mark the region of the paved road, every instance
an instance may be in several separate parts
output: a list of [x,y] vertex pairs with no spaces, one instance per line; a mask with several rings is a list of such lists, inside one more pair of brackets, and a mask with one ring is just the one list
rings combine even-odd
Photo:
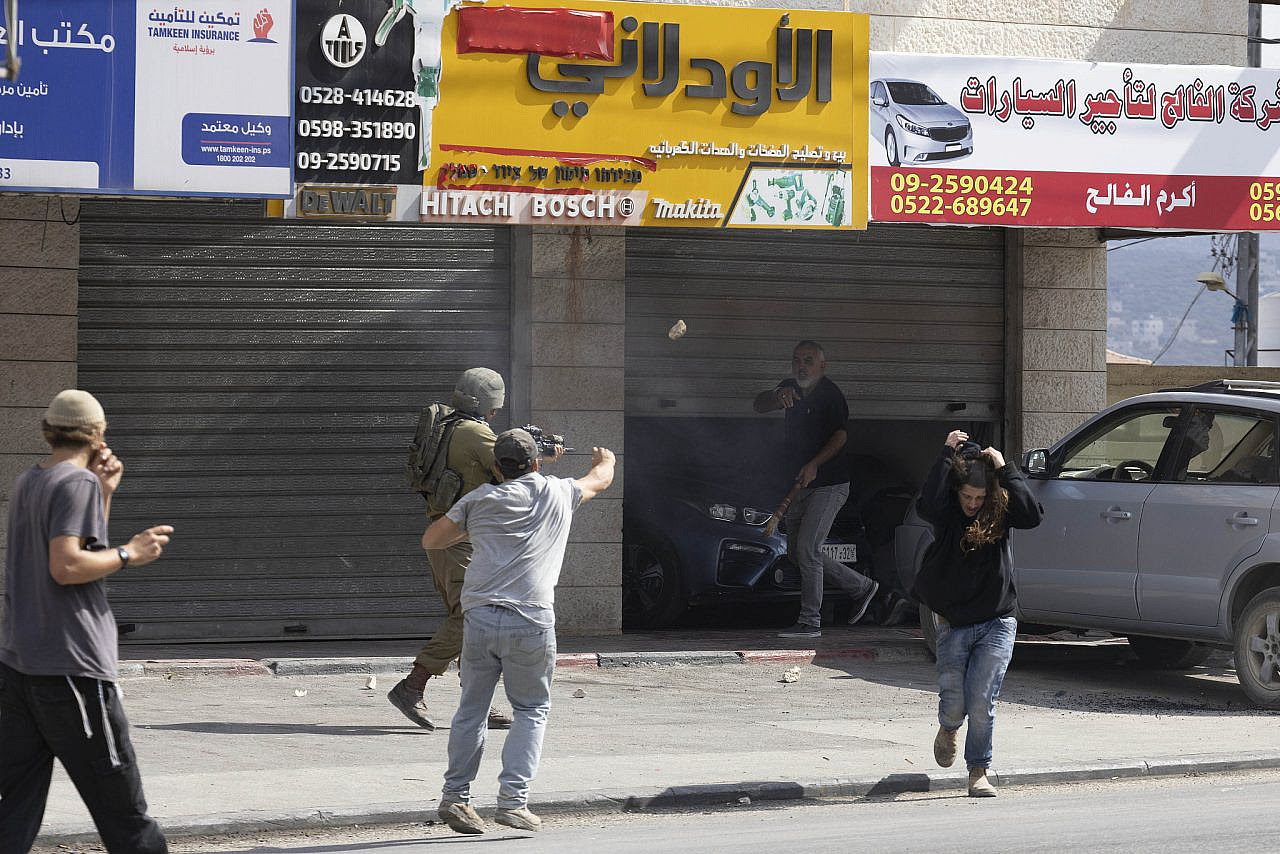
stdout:
[[1267,817],[1280,799],[1280,772],[1261,772],[1253,774],[1011,789],[995,800],[977,801],[956,795],[915,796],[904,799],[657,815],[637,815],[600,818],[549,817],[547,827],[540,835],[517,834],[495,826],[482,837],[460,837],[439,826],[405,827],[340,835],[330,831],[303,839],[225,841],[216,847],[179,842],[174,852],[328,854],[389,851],[395,854],[437,854],[470,845],[515,854],[599,854],[640,854],[801,850],[815,854],[845,854],[850,851],[888,852],[991,851],[1042,852],[1145,852],[1167,850],[1258,852],[1275,850],[1274,825]]

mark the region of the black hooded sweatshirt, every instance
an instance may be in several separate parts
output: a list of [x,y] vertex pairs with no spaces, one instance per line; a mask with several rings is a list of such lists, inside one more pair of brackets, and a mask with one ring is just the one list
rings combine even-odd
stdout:
[[1024,474],[1011,462],[996,471],[998,483],[1006,489],[1009,495],[1005,536],[997,542],[968,551],[962,544],[964,534],[972,520],[964,514],[951,482],[953,451],[944,445],[943,453],[931,470],[917,503],[919,514],[932,524],[935,539],[926,552],[914,586],[914,596],[956,628],[1014,614],[1016,606],[1012,559],[1007,529],[1036,527],[1041,522],[1042,510],[1029,489]]

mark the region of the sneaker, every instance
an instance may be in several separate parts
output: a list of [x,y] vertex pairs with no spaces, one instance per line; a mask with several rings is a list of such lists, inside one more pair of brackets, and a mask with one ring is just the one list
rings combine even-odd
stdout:
[[866,613],[879,590],[880,586],[878,582],[872,580],[872,587],[859,601],[855,602],[848,621],[848,625],[854,625],[859,622]]
[[940,726],[933,744],[934,757],[939,766],[945,768],[950,767],[954,761],[957,749],[957,731],[944,728]]
[[976,767],[969,770],[968,794],[971,797],[996,797],[998,793],[987,777],[987,769]]
[[502,712],[495,707],[491,707],[488,713],[487,724],[487,728],[491,730],[502,730],[509,729],[512,725],[513,721],[512,717]]
[[916,605],[904,598],[895,597],[895,601],[881,625],[889,627],[908,624],[918,609]]
[[819,627],[807,624],[797,622],[796,624],[778,633],[778,637],[783,638],[816,638],[821,637],[821,631]]
[[418,726],[430,731],[435,729],[434,723],[430,720],[424,698],[423,693],[416,691],[408,685],[407,680],[402,679],[387,694],[387,699],[411,721]]
[[525,806],[515,810],[499,808],[495,811],[494,821],[499,824],[519,830],[535,832],[541,830],[542,820]]
[[438,808],[438,816],[454,831],[461,834],[475,835],[484,833],[486,828],[483,821],[470,804],[458,802],[442,801]]

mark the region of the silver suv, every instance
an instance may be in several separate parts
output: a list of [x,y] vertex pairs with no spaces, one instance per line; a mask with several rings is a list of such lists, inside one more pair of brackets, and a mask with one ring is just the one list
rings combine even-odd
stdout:
[[[1203,661],[1213,647],[1232,648],[1239,682],[1256,705],[1280,709],[1280,472],[1276,453],[1280,413],[1280,384],[1221,380],[1187,389],[1131,397],[1093,417],[1050,448],[1030,451],[1024,461],[1032,489],[1044,508],[1044,520],[1037,529],[1015,532],[1012,539],[1020,619],[1036,624],[1102,630],[1126,636],[1139,661],[1161,668],[1188,668]],[[897,539],[900,573],[913,579],[928,538],[917,517],[908,517]]]

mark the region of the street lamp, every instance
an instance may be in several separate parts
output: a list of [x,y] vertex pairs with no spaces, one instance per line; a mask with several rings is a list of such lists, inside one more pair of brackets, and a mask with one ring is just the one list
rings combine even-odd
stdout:
[[1224,292],[1234,300],[1232,323],[1235,335],[1233,362],[1236,367],[1242,367],[1248,364],[1248,337],[1249,315],[1247,305],[1233,292],[1228,288],[1222,276],[1216,272],[1203,272],[1197,276],[1197,282],[1201,283],[1207,290]]

